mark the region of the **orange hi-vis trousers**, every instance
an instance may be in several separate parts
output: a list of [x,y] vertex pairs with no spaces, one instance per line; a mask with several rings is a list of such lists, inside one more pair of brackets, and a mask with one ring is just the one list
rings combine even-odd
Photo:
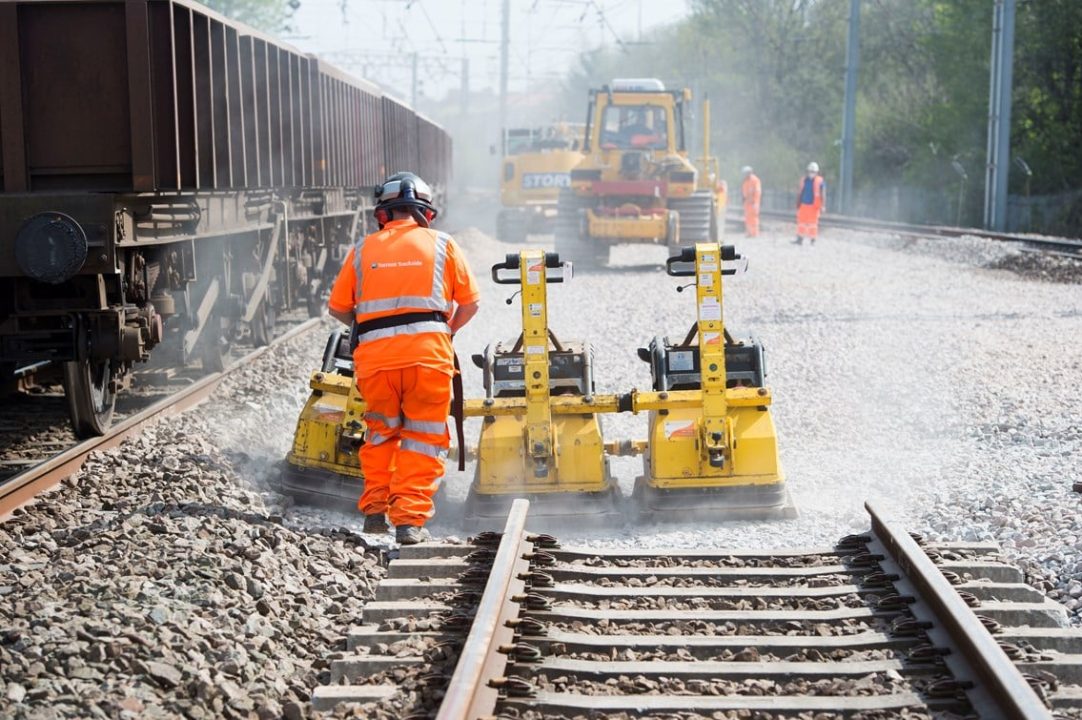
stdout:
[[760,223],[759,208],[756,204],[746,203],[744,207],[745,232],[748,237],[758,237],[760,232],[759,225]]
[[443,459],[449,446],[447,423],[451,399],[451,375],[429,367],[413,366],[399,369],[379,371],[369,377],[359,379],[359,388],[366,405],[365,421],[367,426],[366,440],[358,452],[365,486],[358,503],[359,509],[366,515],[386,512],[391,524],[421,526],[433,515],[433,496],[444,473]]
[[818,235],[819,219],[821,211],[820,205],[818,204],[800,204],[797,210],[796,225],[796,235],[800,237],[815,239]]

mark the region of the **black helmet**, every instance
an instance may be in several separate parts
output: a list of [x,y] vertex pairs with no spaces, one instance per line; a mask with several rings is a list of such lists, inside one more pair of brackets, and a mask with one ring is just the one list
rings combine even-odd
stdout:
[[374,216],[381,227],[391,219],[391,210],[400,209],[408,210],[421,226],[426,227],[438,215],[438,211],[432,203],[432,192],[430,186],[421,178],[412,172],[399,172],[390,176],[381,184],[376,186],[374,195],[376,202]]

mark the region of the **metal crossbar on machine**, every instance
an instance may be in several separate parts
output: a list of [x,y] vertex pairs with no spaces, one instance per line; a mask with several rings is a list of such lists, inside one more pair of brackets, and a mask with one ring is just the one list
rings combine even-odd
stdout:
[[[722,276],[734,274],[739,256],[733,247],[708,242],[677,250],[666,262],[667,275],[695,278],[697,320],[680,344],[657,336],[637,354],[651,365],[653,389],[600,395],[594,392],[593,349],[583,341],[562,341],[549,327],[547,285],[570,280],[572,267],[556,254],[528,248],[491,267],[494,283],[521,285],[522,332],[514,342],[492,344],[472,359],[484,374],[485,398],[465,400],[465,416],[483,418],[476,449],[477,465],[466,504],[468,517],[503,515],[513,498],[529,497],[536,514],[562,516],[609,514],[623,511],[618,486],[609,469],[610,455],[642,455],[644,465],[631,497],[633,512],[652,514],[702,515],[714,519],[793,516],[793,511],[780,464],[761,347],[753,342],[738,342],[725,330]],[[345,333],[335,333],[328,344],[323,367],[311,377],[312,394],[302,412],[282,481],[284,490],[311,500],[339,499],[353,504],[364,486],[356,451],[364,441],[363,402],[352,379],[352,360]],[[604,441],[599,416],[614,413],[648,414],[647,439]]]

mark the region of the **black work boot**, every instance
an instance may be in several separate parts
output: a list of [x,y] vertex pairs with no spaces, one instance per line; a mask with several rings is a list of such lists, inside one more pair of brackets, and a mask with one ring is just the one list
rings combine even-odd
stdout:
[[400,525],[396,527],[396,539],[399,544],[404,545],[412,545],[427,541],[431,539],[429,532],[422,527],[406,525]]
[[362,531],[365,533],[378,534],[384,534],[389,532],[390,528],[384,513],[378,513],[376,514],[366,515]]
[[802,237],[798,235],[792,244],[801,245],[803,244],[803,239]]

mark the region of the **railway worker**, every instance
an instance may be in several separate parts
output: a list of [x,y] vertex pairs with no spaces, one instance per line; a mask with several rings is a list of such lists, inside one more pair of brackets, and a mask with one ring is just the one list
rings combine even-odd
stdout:
[[449,235],[428,228],[437,213],[428,184],[411,172],[396,173],[377,187],[374,214],[380,229],[358,241],[349,252],[333,286],[329,302],[330,315],[354,327],[354,374],[366,406],[367,437],[358,454],[366,484],[357,506],[365,515],[364,532],[387,533],[387,518],[395,527],[399,544],[416,544],[430,537],[423,524],[433,515],[432,497],[444,472],[443,461],[450,443],[447,424],[455,372],[452,336],[476,315],[480,292],[462,251]]
[[759,237],[760,208],[762,191],[761,182],[751,166],[743,166],[742,173],[744,178],[742,186],[742,197],[743,201],[746,237]]
[[797,200],[796,239],[793,244],[803,244],[803,239],[808,238],[813,246],[817,238],[819,221],[825,204],[825,181],[819,173],[819,165],[814,161],[809,163],[806,169],[806,174],[800,181]]

